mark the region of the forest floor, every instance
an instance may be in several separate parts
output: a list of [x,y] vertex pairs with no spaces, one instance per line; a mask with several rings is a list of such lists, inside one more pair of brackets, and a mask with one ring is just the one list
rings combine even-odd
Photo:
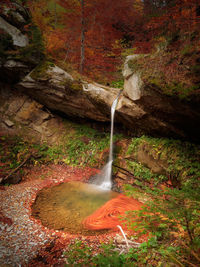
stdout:
[[43,226],[40,222],[31,216],[31,206],[35,199],[37,194],[42,188],[56,185],[63,182],[74,181],[82,181],[87,182],[90,176],[95,174],[97,170],[89,168],[75,168],[67,166],[57,165],[50,165],[36,166],[26,170],[26,174],[19,184],[0,187],[1,202],[0,205],[0,229],[1,233],[0,250],[0,267],[4,264],[12,266],[64,266],[68,255],[64,253],[66,251],[69,244],[75,240],[81,240],[88,245],[95,251],[97,251],[102,242],[107,243],[115,237],[117,233],[116,231],[96,236],[88,236],[74,235],[55,230],[51,230]]
[[51,150],[47,150],[47,147],[38,145],[33,146],[16,136],[7,136],[0,133],[0,181],[3,182],[0,186],[0,267],[5,266],[66,266],[69,250],[69,245],[73,245],[77,241],[81,241],[92,249],[92,253],[97,253],[101,247],[102,243],[107,244],[112,243],[121,248],[126,247],[124,239],[119,230],[111,230],[105,233],[90,236],[76,235],[57,230],[49,229],[42,225],[41,221],[36,219],[32,215],[32,206],[40,190],[46,187],[50,187],[64,182],[75,181],[88,182],[89,178],[98,173],[98,169],[81,166],[77,167],[68,165],[62,161],[55,163],[51,158],[55,159],[59,152],[57,150],[51,154]]
[[63,183],[64,182],[79,181],[87,183],[91,176],[97,174],[99,170],[87,167],[72,167],[65,164],[56,164],[48,163],[35,166],[27,165],[23,167],[23,173],[22,180],[17,184],[7,184],[0,186],[0,195],[1,199],[0,206],[0,266],[57,266],[64,266],[68,263],[67,259],[70,252],[69,245],[73,245],[77,241],[81,241],[87,246],[89,246],[94,254],[98,252],[102,244],[108,244],[113,243],[121,249],[126,248],[125,241],[119,230],[110,230],[105,233],[93,235],[70,234],[66,232],[50,229],[42,225],[41,221],[36,219],[32,215],[32,205],[37,197],[37,193],[42,189]]
[[[39,192],[44,188],[72,181],[89,182],[90,177],[96,174],[105,163],[109,140],[106,136],[98,135],[92,130],[88,138],[88,128],[80,128],[76,127],[73,135],[68,135],[67,144],[62,149],[58,147],[49,147],[45,144],[30,143],[16,136],[7,136],[0,133],[0,190],[0,267],[19,266],[25,267],[38,266],[94,266],[92,265],[74,265],[74,258],[78,264],[82,260],[88,263],[88,259],[84,251],[84,247],[78,247],[77,243],[90,248],[85,252],[94,258],[99,255],[101,256],[100,263],[105,259],[102,249],[102,245],[112,243],[115,248],[107,252],[107,265],[110,260],[109,256],[116,252],[113,260],[120,260],[118,265],[114,262],[112,266],[132,266],[120,264],[130,256],[131,264],[136,262],[136,266],[160,266],[169,260],[169,266],[184,266],[185,262],[191,266],[199,266],[199,245],[195,243],[190,247],[188,232],[183,229],[184,225],[182,210],[192,214],[190,222],[196,239],[198,242],[199,228],[199,198],[198,194],[199,168],[199,148],[188,144],[176,143],[166,140],[168,156],[173,161],[172,170],[172,175],[181,168],[190,182],[185,185],[195,184],[195,192],[192,188],[192,199],[198,200],[192,203],[196,205],[188,210],[185,193],[179,190],[174,190],[174,203],[172,197],[173,216],[179,216],[177,220],[172,222],[177,226],[176,230],[171,222],[162,216],[162,227],[155,227],[158,238],[162,235],[163,239],[151,238],[146,243],[145,237],[138,240],[135,232],[130,234],[126,231],[131,249],[129,254],[125,241],[120,231],[113,230],[102,234],[94,235],[71,234],[60,230],[54,230],[44,226],[39,219],[35,219],[32,215],[32,206]],[[152,189],[158,180],[163,178],[150,173],[139,164],[139,169],[134,169],[134,174],[138,180],[141,176],[144,181],[151,181]],[[140,138],[147,149],[158,153],[162,152],[162,143],[154,139]],[[138,138],[129,143],[129,151],[131,156],[138,143]],[[156,199],[158,204],[165,205],[169,203],[164,201],[162,189]],[[121,183],[114,179],[117,189],[121,190]],[[150,233],[148,226],[143,223],[142,227],[146,227],[146,233]],[[156,209],[154,212],[157,220],[157,215],[160,210]],[[129,182],[131,173],[132,169],[126,178]],[[172,255],[173,259],[169,259],[168,254]],[[127,155],[123,154],[120,160]],[[138,167],[135,161],[133,166]],[[125,152],[123,144],[128,145],[123,142],[122,147]],[[145,202],[136,197],[140,202]],[[161,211],[166,211],[164,206]],[[131,196],[135,196],[131,190]],[[134,247],[134,241],[138,246]],[[149,218],[153,218],[151,213]],[[176,196],[177,192],[181,195]]]

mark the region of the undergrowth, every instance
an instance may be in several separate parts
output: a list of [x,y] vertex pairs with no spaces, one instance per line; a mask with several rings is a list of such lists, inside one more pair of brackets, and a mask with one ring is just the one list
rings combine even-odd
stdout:
[[[133,138],[128,147],[123,152],[126,156],[126,166],[130,172],[134,174],[135,179],[133,185],[127,185],[123,188],[127,195],[132,196],[139,191],[148,195],[148,201],[140,211],[128,211],[123,218],[124,228],[127,227],[138,234],[131,237],[134,238],[144,234],[149,236],[148,241],[143,243],[137,248],[132,248],[126,253],[120,254],[113,245],[103,245],[95,255],[92,248],[79,241],[70,245],[66,253],[67,259],[67,266],[164,266],[200,266],[200,260],[200,188],[199,184],[200,170],[200,151],[199,146],[185,142],[163,138],[159,139],[144,136],[140,138]],[[25,159],[27,155],[31,154],[30,163],[34,165],[47,163],[50,162],[67,164],[75,166],[98,166],[104,161],[109,149],[109,134],[99,132],[86,126],[74,124],[66,121],[65,123],[69,133],[63,137],[63,142],[59,145],[53,146],[34,144],[26,142],[19,137],[13,137],[1,136],[0,143],[0,164],[4,166],[5,172],[9,173],[10,170],[16,168]],[[160,174],[152,173],[152,171],[136,160],[138,151],[142,148],[156,161],[160,161],[165,162],[165,174]],[[122,136],[115,136],[114,141],[119,140]]]
[[[109,145],[110,137],[109,133],[102,133],[88,127],[84,125],[78,125],[74,123],[65,121],[65,125],[68,129],[67,133],[63,138],[62,143],[55,145],[51,145],[51,146],[46,143],[41,144],[37,143],[29,142],[24,140],[18,136],[0,136],[0,163],[3,167],[4,170],[1,173],[2,176],[5,176],[15,169],[28,157],[29,157],[27,164],[32,165],[46,164],[47,163],[64,164],[72,166],[81,166],[100,167],[104,164],[107,159],[109,151]],[[114,135],[114,141],[118,140],[122,136],[118,135]]]
[[106,266],[115,267],[127,266],[133,267],[138,265],[133,265],[133,262],[137,257],[138,256],[130,251],[129,253],[125,254],[118,254],[120,253],[114,250],[115,246],[111,244],[102,244],[99,249],[98,253],[94,255],[92,249],[81,241],[77,241],[74,243],[70,244],[66,253],[65,254],[67,257],[67,264],[64,266],[89,266],[108,267]]
[[[200,262],[199,254],[200,250],[200,187],[195,187],[188,185],[178,189],[172,188],[167,188],[164,190],[146,188],[146,192],[150,195],[152,200],[147,203],[140,211],[128,211],[125,219],[127,227],[135,231],[138,231],[138,235],[147,234],[153,237],[157,240],[157,251],[160,255],[160,259],[162,263],[167,262],[167,264],[173,263],[179,266],[199,266]],[[129,185],[125,187],[129,196],[134,196],[135,189]],[[153,259],[152,258],[151,254],[149,254],[149,260]]]
[[[136,178],[135,183],[136,187],[131,185],[126,185],[124,189],[129,196],[134,196],[138,190],[148,195],[148,201],[141,211],[128,211],[125,220],[126,226],[134,231],[138,231],[138,235],[147,234],[151,237],[154,237],[157,242],[157,252],[160,256],[161,266],[166,262],[167,266],[172,266],[169,264],[175,264],[175,266],[199,266],[200,262],[199,254],[200,250],[200,187],[199,183],[200,171],[200,150],[199,146],[186,142],[176,140],[151,138],[143,136],[142,138],[136,138],[132,140],[127,152],[127,156],[134,155],[135,159],[140,148],[146,151],[156,162],[165,162],[165,175],[159,175],[151,172],[151,170],[138,162],[131,161],[131,158],[127,162],[127,166],[134,174]],[[147,267],[152,259],[152,255],[150,252]]]
[[197,183],[200,176],[200,146],[187,142],[176,140],[164,138],[154,138],[143,136],[139,138],[133,138],[131,143],[129,146],[126,155],[132,155],[137,159],[137,154],[139,149],[141,148],[155,160],[155,162],[161,162],[165,173],[163,174],[152,173],[148,168],[146,168],[141,164],[139,162],[127,159],[127,167],[134,173],[137,178],[143,178],[143,181],[148,180],[153,180],[154,184],[161,183],[164,181],[170,181],[173,186],[177,187],[181,185],[187,185],[188,183],[193,184]]
[[[109,151],[110,134],[103,132],[99,132],[95,130],[84,125],[70,124],[71,129],[68,134],[64,138],[64,142],[65,146],[66,156],[64,160],[65,163],[73,165],[78,165],[83,166],[87,164],[87,166],[96,167],[100,167],[107,158]],[[123,137],[120,135],[114,135],[114,142],[118,140]],[[70,127],[66,121],[67,124],[66,127]]]

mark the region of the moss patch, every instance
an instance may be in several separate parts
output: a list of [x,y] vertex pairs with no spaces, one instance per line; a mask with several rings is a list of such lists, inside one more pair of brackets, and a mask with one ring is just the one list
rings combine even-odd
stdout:
[[[199,175],[200,177],[200,146],[195,145],[187,142],[182,142],[182,141],[163,138],[152,138],[144,136],[140,138],[134,138],[128,148],[127,153],[127,166],[130,171],[134,173],[137,177],[149,180],[153,179],[156,183],[171,180],[171,183],[175,186],[179,186],[189,182],[195,184],[198,180]],[[156,174],[138,162],[135,162],[137,159],[138,152],[141,147],[157,162],[162,162],[162,166],[165,170],[165,175]],[[133,157],[135,161],[132,160]]]
[[133,72],[137,71],[141,73],[141,77],[147,87],[154,87],[162,93],[169,96],[173,96],[177,97],[181,99],[190,100],[190,96],[194,95],[199,94],[200,82],[200,64],[199,58],[198,43],[199,37],[197,33],[196,34],[194,40],[190,41],[191,35],[179,36],[177,41],[177,38],[170,41],[166,41],[164,47],[162,47],[162,42],[160,48],[148,55],[137,57],[132,60],[128,62],[129,67]]
[[47,69],[48,71],[49,67],[53,67],[55,66],[54,63],[47,61],[43,61],[45,62],[42,62],[32,71],[30,75],[32,78],[37,80],[39,78],[47,78],[50,76],[47,73]]
[[[109,133],[101,133],[95,130],[90,128],[87,126],[79,125],[66,121],[65,122],[65,128],[70,129],[67,135],[64,136],[63,143],[65,148],[66,154],[64,162],[68,164],[84,166],[85,165],[92,167],[101,167],[107,158],[108,157],[110,136]],[[114,135],[114,142],[122,138],[121,135]]]
[[[135,58],[128,61],[128,66],[131,70],[131,71],[135,72],[139,70],[140,68],[141,70],[141,66],[140,61],[137,60],[137,58]],[[141,55],[140,60],[142,57]]]
[[64,80],[61,84],[62,85],[63,85],[68,88],[72,90],[78,91],[84,89],[82,88],[82,84],[79,80],[75,80],[73,81],[69,79]]

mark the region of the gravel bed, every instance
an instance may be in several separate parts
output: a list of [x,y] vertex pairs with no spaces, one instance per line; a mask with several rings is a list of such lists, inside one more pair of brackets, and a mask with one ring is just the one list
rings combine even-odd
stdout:
[[[39,220],[37,220],[31,216],[31,206],[35,200],[38,191],[45,187],[56,185],[63,182],[73,181],[73,180],[86,182],[90,177],[98,172],[97,170],[88,168],[72,168],[67,166],[55,165],[49,165],[51,166],[35,167],[31,169],[20,184],[3,187],[0,188],[0,267],[10,266],[15,267],[53,266],[63,266],[67,259],[67,255],[63,256],[63,252],[67,250],[69,243],[76,239],[77,240],[81,240],[91,246],[94,251],[98,251],[98,248],[102,242],[108,243],[111,239],[115,241],[117,232],[112,232],[106,234],[91,236],[74,235],[64,232],[56,230],[51,230],[43,226]],[[46,264],[45,261],[49,256],[50,260]],[[52,250],[50,249],[52,244],[54,244]],[[117,240],[115,244],[119,244]],[[49,250],[49,255],[47,253]]]
[[46,231],[44,231],[43,227],[30,218],[31,212],[27,205],[28,202],[31,202],[32,196],[36,193],[38,186],[38,181],[34,181],[8,187],[5,191],[0,191],[1,199],[1,209],[5,217],[12,219],[12,225],[0,222],[0,264],[9,264],[13,266],[19,266],[23,263],[28,262],[32,258],[36,256],[38,252],[45,244],[49,243],[52,238],[51,234]]
[[[35,258],[42,249],[54,239],[62,235],[66,237],[67,233],[58,233],[58,231],[50,230],[43,226],[38,221],[31,217],[31,204],[34,202],[37,192],[46,186],[50,186],[73,179],[74,180],[79,180],[84,177],[80,174],[80,170],[76,171],[71,168],[65,168],[61,166],[51,166],[40,169],[33,170],[25,181],[16,185],[6,186],[4,190],[0,190],[0,265],[22,266],[28,263],[31,259]],[[36,179],[42,175],[45,176],[45,180]],[[85,173],[88,173],[87,178],[89,178],[90,170]],[[68,239],[72,238],[69,234]]]

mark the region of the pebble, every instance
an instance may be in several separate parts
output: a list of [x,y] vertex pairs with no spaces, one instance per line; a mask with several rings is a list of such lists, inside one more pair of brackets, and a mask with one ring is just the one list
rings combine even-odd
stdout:
[[8,232],[12,230],[13,227],[11,226],[5,229],[8,231]]
[[[37,255],[39,249],[43,247],[43,245],[50,242],[50,234],[46,231],[43,230],[41,225],[37,224],[31,220],[31,211],[24,207],[25,203],[31,202],[31,197],[35,191],[34,187],[37,186],[37,181],[33,182],[29,181],[28,183],[25,183],[8,187],[5,191],[1,191],[1,209],[4,215],[9,218],[12,219],[13,223],[11,226],[3,223],[0,224],[1,235],[0,244],[0,266],[3,265],[20,266],[24,263],[26,263],[31,259]],[[31,187],[30,184],[34,184]]]
[[[80,176],[80,181],[83,176],[83,170],[78,170],[68,167],[67,170],[60,166],[59,168],[55,165],[53,168],[45,166],[43,172],[39,168],[38,174],[34,170],[31,179],[31,173],[28,180],[16,185],[8,186],[5,191],[0,191],[0,209],[4,215],[12,220],[13,224],[11,226],[0,222],[0,266],[9,265],[13,267],[23,266],[28,263],[37,256],[39,251],[56,239],[62,235],[62,238],[68,241],[77,237],[77,240],[81,240],[79,236],[72,236],[67,233],[62,233],[58,231],[49,230],[48,228],[43,226],[34,219],[32,218],[30,205],[34,202],[37,192],[45,186],[49,186],[53,184],[57,184],[62,181],[66,181],[67,177],[70,177],[70,179],[75,180]],[[53,176],[57,178],[55,179],[49,178],[45,180],[38,180],[34,178],[42,173],[46,173],[50,170],[55,172]],[[95,174],[95,172],[88,169],[85,173],[84,178],[88,175]],[[99,237],[92,237],[92,240],[97,244],[100,242]],[[80,171],[82,175],[78,175]],[[57,267],[61,265],[53,265]]]

